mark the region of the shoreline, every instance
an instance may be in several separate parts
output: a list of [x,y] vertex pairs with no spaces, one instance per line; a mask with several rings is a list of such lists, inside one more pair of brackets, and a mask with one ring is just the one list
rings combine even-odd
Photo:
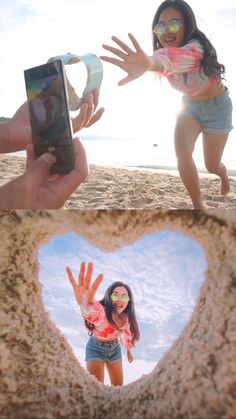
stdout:
[[[134,165],[130,164],[126,165],[123,165],[119,163],[91,163],[89,164],[95,166],[99,167],[116,168],[127,170],[136,170],[149,171],[154,172],[152,171],[157,171],[161,173],[166,173],[173,174],[179,176],[178,170],[176,166],[160,165],[157,164],[153,165],[144,165],[140,164]],[[25,155],[21,155],[20,153],[24,154],[22,153],[24,152],[15,152],[11,153],[6,153],[3,155],[10,157],[15,157],[26,158]],[[205,168],[197,167],[197,168],[199,175],[202,175],[211,176],[211,175]],[[234,179],[235,178],[236,180],[236,169],[227,169],[228,175],[230,177]]]
[[[156,167],[130,166],[126,167],[118,165],[99,165],[89,164],[90,173],[83,183],[75,190],[65,204],[63,208],[84,210],[87,209],[193,209],[191,201],[179,176],[178,170],[164,166]],[[220,195],[220,181],[218,177],[207,172],[200,171],[199,175],[201,190],[206,208],[213,209],[236,209],[236,174],[235,171],[229,171],[235,174],[229,175],[231,191],[227,196]],[[7,154],[2,154],[0,157],[0,186],[10,181],[24,173],[26,157]]]
[[[168,174],[179,177],[179,173],[177,167],[169,166],[149,165],[143,166],[145,165],[134,165],[123,166],[119,164],[113,164],[115,165],[107,164],[101,164],[103,165],[95,164],[90,164],[93,166],[99,167],[116,168],[126,170],[135,170],[151,172],[156,172],[166,174]],[[206,169],[201,168],[197,168],[199,176],[200,177],[209,177],[213,176],[218,177],[214,175],[209,173]],[[227,170],[228,176],[232,179],[236,180],[236,170],[232,169],[228,169],[230,170]]]

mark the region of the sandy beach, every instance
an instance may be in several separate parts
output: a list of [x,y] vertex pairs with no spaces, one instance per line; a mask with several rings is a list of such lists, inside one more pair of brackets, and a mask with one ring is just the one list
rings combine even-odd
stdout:
[[[89,175],[82,185],[72,194],[69,200],[65,203],[64,208],[77,209],[153,209],[157,208],[170,209],[192,209],[191,201],[179,177],[178,172],[173,170],[169,171],[164,170],[139,168],[128,168],[104,166],[90,165],[90,171]],[[220,195],[220,181],[218,177],[210,174],[200,173],[200,182],[205,204],[207,208],[221,209],[236,209],[236,176],[230,176],[230,180],[231,192],[226,196]],[[6,183],[24,173],[25,165],[25,158],[12,155],[0,155],[0,186]]]

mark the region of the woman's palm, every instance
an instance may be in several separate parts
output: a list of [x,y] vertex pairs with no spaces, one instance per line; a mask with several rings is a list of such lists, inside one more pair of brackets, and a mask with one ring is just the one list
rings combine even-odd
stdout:
[[103,48],[111,52],[116,55],[119,59],[106,56],[101,56],[100,58],[119,67],[124,70],[128,75],[117,84],[123,85],[139,77],[149,70],[151,66],[151,60],[147,55],[141,48],[139,44],[132,34],[129,34],[129,37],[133,45],[134,49],[133,51],[128,45],[123,42],[118,38],[113,36],[112,39],[120,48],[115,47],[107,45],[103,45]]
[[81,304],[88,305],[93,304],[95,294],[99,286],[103,279],[103,274],[99,274],[91,286],[91,282],[93,271],[93,263],[88,263],[87,270],[85,264],[83,261],[81,264],[77,282],[76,281],[69,267],[66,268],[67,274],[73,288],[76,300],[79,305]]

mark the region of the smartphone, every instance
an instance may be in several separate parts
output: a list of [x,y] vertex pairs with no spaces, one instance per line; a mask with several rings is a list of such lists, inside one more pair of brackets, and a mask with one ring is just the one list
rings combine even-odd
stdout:
[[68,174],[74,167],[74,157],[72,135],[72,127],[68,107],[68,98],[63,64],[60,58],[45,64],[25,70],[24,73],[27,96],[34,149],[36,158],[46,152],[50,152],[56,156],[56,162],[51,168],[50,173],[57,174]]

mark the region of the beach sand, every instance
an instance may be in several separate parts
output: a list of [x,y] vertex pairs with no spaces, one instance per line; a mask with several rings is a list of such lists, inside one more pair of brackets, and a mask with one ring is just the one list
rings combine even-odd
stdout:
[[[157,208],[166,209],[192,209],[191,201],[177,172],[173,170],[169,171],[154,169],[140,169],[104,166],[90,165],[90,173],[86,180],[78,187],[65,204],[63,208],[78,209],[153,209]],[[220,181],[218,177],[210,174],[200,174],[200,185],[206,207],[214,209],[236,209],[236,178],[230,175],[230,180],[231,192],[226,196],[220,195]],[[0,155],[0,186],[15,178],[24,172],[25,166],[25,158],[12,155]]]

